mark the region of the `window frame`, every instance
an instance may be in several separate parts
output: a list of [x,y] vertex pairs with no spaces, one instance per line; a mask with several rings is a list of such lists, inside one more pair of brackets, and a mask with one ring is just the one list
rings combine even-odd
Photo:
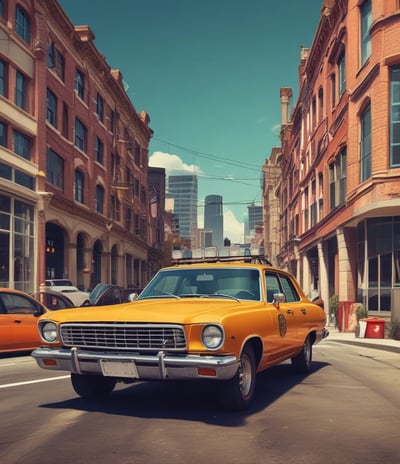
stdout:
[[46,119],[53,127],[57,128],[57,114],[58,100],[56,95],[48,88],[47,89],[46,103],[47,105]]
[[[389,161],[390,168],[395,168],[400,166],[400,64],[399,66],[390,67],[390,116],[389,129],[390,133],[389,137],[390,151],[390,163]],[[397,73],[397,79],[393,78],[394,73]]]
[[18,36],[22,39],[29,45],[31,41],[31,24],[30,17],[26,10],[17,4],[15,12],[15,31]]
[[371,177],[371,152],[372,148],[371,145],[372,129],[371,106],[372,105],[368,104],[361,113],[360,118],[360,181],[363,182]]

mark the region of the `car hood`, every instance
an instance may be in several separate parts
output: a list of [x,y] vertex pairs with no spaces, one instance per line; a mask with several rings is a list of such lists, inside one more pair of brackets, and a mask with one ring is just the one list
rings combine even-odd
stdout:
[[[56,322],[62,323],[67,322],[100,322],[124,322],[147,323],[166,323],[179,324],[200,323],[213,321],[216,322],[225,315],[231,312],[239,312],[246,309],[261,307],[263,303],[251,301],[238,301],[230,299],[208,298],[184,298],[180,299],[170,298],[143,300],[115,305],[99,307],[83,307],[75,309],[60,310],[50,315],[50,319]],[[48,313],[46,318],[49,319]]]

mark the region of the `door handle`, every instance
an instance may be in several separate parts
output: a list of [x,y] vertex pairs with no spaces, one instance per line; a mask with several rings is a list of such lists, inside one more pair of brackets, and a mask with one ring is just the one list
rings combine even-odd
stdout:
[[287,314],[292,315],[290,314],[294,314],[294,311],[290,309],[288,309],[287,312]]
[[302,310],[301,308],[301,312],[304,316],[305,315],[307,314],[307,310],[303,308]]

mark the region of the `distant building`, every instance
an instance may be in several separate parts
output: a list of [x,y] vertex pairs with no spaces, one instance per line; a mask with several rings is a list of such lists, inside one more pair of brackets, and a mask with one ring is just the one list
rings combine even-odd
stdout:
[[262,206],[256,206],[254,203],[249,206],[248,207],[248,225],[247,236],[254,236],[255,232],[256,226],[262,226],[263,224],[263,210]]
[[193,239],[192,233],[193,230],[197,229],[197,218],[198,196],[198,180],[196,175],[172,175],[168,177],[168,195],[174,199],[174,213],[177,217],[179,221],[179,228],[180,236],[186,244]]
[[218,195],[209,195],[205,197],[204,216],[204,229],[212,231],[211,245],[220,248],[222,248],[224,244],[223,229],[223,200],[222,196]]

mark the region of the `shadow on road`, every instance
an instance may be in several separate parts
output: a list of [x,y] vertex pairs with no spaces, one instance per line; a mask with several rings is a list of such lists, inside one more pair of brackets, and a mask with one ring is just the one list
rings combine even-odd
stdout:
[[328,365],[327,363],[314,361],[311,373],[306,376],[293,373],[292,366],[288,363],[279,365],[269,369],[258,375],[255,398],[251,408],[242,412],[232,412],[221,409],[218,400],[217,382],[208,381],[163,381],[139,382],[129,385],[117,386],[111,396],[102,400],[87,400],[79,397],[61,402],[44,404],[39,406],[44,408],[65,409],[72,409],[90,412],[102,412],[107,414],[139,417],[144,418],[163,418],[196,421],[217,425],[234,427],[243,425],[247,417],[267,408],[280,397],[307,378]]

